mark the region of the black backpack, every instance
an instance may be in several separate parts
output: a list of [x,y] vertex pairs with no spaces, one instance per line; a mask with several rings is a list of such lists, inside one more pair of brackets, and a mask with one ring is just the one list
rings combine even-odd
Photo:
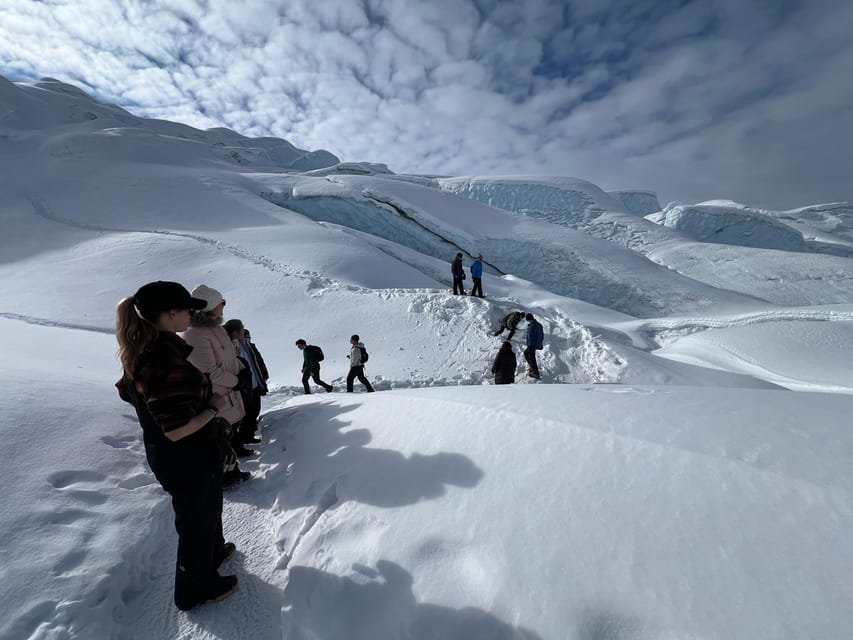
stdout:
[[310,349],[313,354],[317,362],[324,360],[324,355],[322,350],[319,346],[315,345],[309,345],[306,349]]
[[367,362],[368,361],[369,355],[365,347],[361,346],[360,345],[361,357],[361,363],[363,364]]

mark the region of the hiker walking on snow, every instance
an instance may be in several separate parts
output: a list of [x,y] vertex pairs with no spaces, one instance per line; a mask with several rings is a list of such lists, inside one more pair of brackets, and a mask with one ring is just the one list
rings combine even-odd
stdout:
[[482,274],[483,270],[482,255],[478,254],[475,259],[470,268],[472,277],[473,285],[471,293],[472,296],[476,296],[482,298],[484,297],[482,287]]
[[364,344],[360,340],[359,334],[353,334],[350,340],[351,347],[350,354],[347,356],[350,360],[350,367],[348,375],[346,379],[346,388],[347,392],[353,392],[354,382],[356,378],[363,384],[368,392],[375,392],[369,381],[364,374],[364,366],[366,351]]
[[515,374],[517,366],[517,359],[512,347],[512,343],[508,341],[504,341],[499,350],[492,365],[491,370],[495,375],[495,384],[511,384],[515,382]]
[[328,392],[333,391],[333,386],[324,382],[320,378],[320,362],[324,357],[321,347],[314,345],[308,345],[304,339],[298,339],[295,344],[303,353],[302,382],[305,394],[310,394],[311,392],[308,382],[309,378],[313,379],[315,383],[323,387]]
[[465,275],[464,268],[462,264],[463,253],[457,253],[451,268],[453,280],[453,291],[454,295],[466,295],[463,282],[465,279]]
[[543,349],[544,333],[542,325],[536,320],[532,314],[528,313],[525,317],[527,324],[526,348],[523,353],[528,366],[528,376],[536,379],[540,379],[540,375],[535,351]]
[[501,318],[499,322],[500,326],[498,330],[493,334],[496,336],[500,336],[504,330],[509,329],[509,334],[506,339],[511,341],[520,321],[525,318],[525,313],[521,311],[515,311]]

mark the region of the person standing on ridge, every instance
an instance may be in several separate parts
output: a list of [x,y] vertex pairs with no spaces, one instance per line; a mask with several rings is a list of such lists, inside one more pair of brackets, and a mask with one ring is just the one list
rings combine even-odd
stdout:
[[517,365],[517,359],[512,347],[512,343],[508,341],[504,341],[499,350],[492,365],[491,370],[495,375],[495,385],[506,384],[511,384],[515,382],[515,376]]
[[367,353],[364,345],[360,340],[359,335],[353,334],[350,340],[351,347],[350,354],[347,356],[350,360],[350,367],[348,375],[346,379],[346,388],[347,392],[353,392],[354,382],[356,378],[363,384],[368,392],[375,392],[369,381],[364,374],[364,370],[365,358]]
[[541,378],[537,361],[536,351],[543,349],[544,333],[542,325],[537,321],[531,313],[527,313],[525,317],[527,324],[526,348],[523,353],[528,366],[528,376],[537,379]]
[[295,344],[303,353],[302,381],[305,394],[310,394],[311,392],[308,382],[309,378],[313,379],[315,383],[323,387],[328,392],[333,391],[333,386],[326,383],[320,379],[320,363],[324,358],[322,350],[319,346],[307,344],[304,339],[298,339]]
[[512,340],[518,324],[525,318],[525,313],[521,311],[514,311],[499,320],[500,328],[492,335],[499,336],[508,328],[509,334],[506,340]]
[[123,375],[116,385],[121,398],[134,406],[142,430],[147,462],[160,486],[171,496],[178,539],[173,600],[178,609],[186,611],[200,604],[221,601],[237,590],[238,582],[236,575],[219,575],[219,567],[235,553],[235,544],[224,541],[222,522],[222,443],[226,423],[217,416],[231,404],[226,397],[212,393],[210,379],[186,359],[192,350],[177,334],[187,329],[192,311],[203,309],[208,302],[194,297],[177,282],[156,281],[142,286],[135,294],[120,301],[116,313],[116,332]]
[[482,298],[484,297],[482,287],[482,276],[483,270],[482,255],[478,254],[471,266],[471,272],[473,284],[471,295]]
[[453,295],[467,295],[464,289],[465,271],[462,263],[463,253],[457,253],[456,257],[452,263],[451,269],[453,280]]

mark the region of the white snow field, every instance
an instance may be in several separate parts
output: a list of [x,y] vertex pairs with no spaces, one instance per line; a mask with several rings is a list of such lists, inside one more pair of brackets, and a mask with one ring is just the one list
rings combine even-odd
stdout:
[[[639,189],[609,192],[569,177],[471,177],[398,175],[381,162],[342,162],[330,153],[298,150],[287,142],[140,118],[55,80],[14,84],[0,78],[0,389],[0,442],[7,484],[0,500],[0,639],[144,639],[430,640],[831,639],[851,637],[853,589],[853,291],[849,202],[771,213],[724,200],[660,208],[656,195]],[[120,375],[113,332],[115,303],[146,282],[160,279],[213,286],[225,294],[227,318],[243,318],[272,373],[256,455],[240,463],[255,477],[226,494],[225,533],[239,551],[226,569],[238,575],[241,588],[228,600],[181,613],[171,603],[176,538],[170,501],[148,469],[134,412],[112,387]],[[501,317],[517,308],[534,313],[546,329],[539,382],[525,376],[523,324],[513,340],[519,363],[516,384],[496,389],[489,369],[501,339],[492,335]],[[485,256],[485,299],[451,295],[449,262],[456,253]],[[302,396],[297,337],[324,347],[323,377],[335,391]],[[378,393],[343,393],[349,335],[359,333],[371,355],[366,370]]]

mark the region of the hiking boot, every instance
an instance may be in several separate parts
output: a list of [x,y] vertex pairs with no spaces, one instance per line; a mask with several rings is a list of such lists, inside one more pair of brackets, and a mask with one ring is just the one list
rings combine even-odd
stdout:
[[246,444],[258,444],[262,442],[261,439],[254,435],[253,435],[246,437]]
[[536,373],[531,371],[531,372],[528,373],[528,376],[535,379],[541,379],[541,377],[539,373]]
[[235,575],[217,576],[212,583],[202,588],[198,588],[195,594],[190,597],[180,598],[176,596],[175,601],[177,608],[183,611],[187,611],[198,605],[203,604],[219,602],[225,599],[234,593],[238,586],[238,580]]
[[251,473],[247,471],[241,471],[235,468],[234,470],[227,472],[223,475],[222,487],[224,489],[232,487],[251,478]]
[[223,546],[218,555],[218,559],[216,565],[216,569],[220,568],[223,564],[232,558],[236,551],[236,545],[231,542],[226,542]]
[[333,387],[332,385],[328,385],[325,387],[326,391],[327,392],[331,392],[333,391]]
[[237,457],[247,457],[252,455],[256,452],[254,450],[246,448],[246,447],[242,445],[235,449],[235,453]]

